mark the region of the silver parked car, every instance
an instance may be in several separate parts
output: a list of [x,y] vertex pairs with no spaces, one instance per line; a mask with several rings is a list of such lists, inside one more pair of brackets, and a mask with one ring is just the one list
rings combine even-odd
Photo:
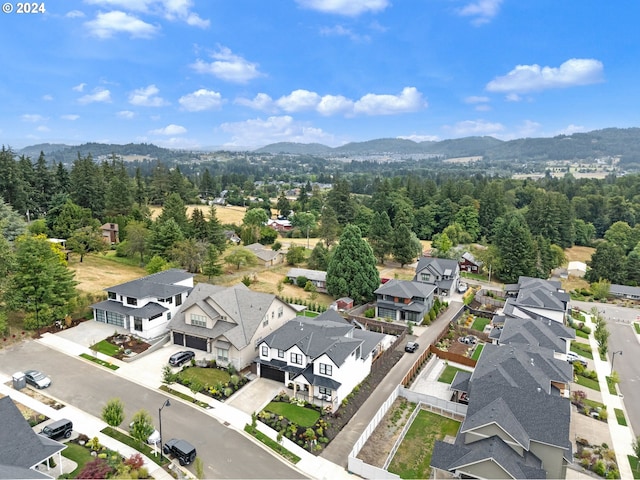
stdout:
[[49,387],[51,383],[51,379],[47,376],[41,372],[37,370],[27,370],[25,372],[26,382],[36,388],[40,389],[44,388]]

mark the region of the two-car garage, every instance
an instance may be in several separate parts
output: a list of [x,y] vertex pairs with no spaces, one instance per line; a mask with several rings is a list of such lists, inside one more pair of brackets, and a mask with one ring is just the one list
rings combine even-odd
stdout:
[[172,332],[173,340],[173,344],[208,352],[208,339],[204,337],[199,337],[180,332],[174,331]]

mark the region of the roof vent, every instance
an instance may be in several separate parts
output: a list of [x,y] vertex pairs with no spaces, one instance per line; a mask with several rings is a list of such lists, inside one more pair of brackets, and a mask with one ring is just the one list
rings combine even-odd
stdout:
[[540,393],[542,392],[542,389],[539,387],[537,387],[537,392]]

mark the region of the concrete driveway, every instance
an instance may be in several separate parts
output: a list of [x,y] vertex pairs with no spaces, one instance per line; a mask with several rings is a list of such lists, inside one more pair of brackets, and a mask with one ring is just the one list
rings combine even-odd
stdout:
[[280,391],[284,390],[284,385],[277,381],[264,378],[256,378],[242,388],[231,398],[225,403],[250,415],[254,412],[260,412]]
[[87,320],[72,328],[68,328],[55,333],[55,336],[60,337],[66,340],[70,341],[87,348],[104,339],[116,333],[129,333],[128,330],[92,320]]

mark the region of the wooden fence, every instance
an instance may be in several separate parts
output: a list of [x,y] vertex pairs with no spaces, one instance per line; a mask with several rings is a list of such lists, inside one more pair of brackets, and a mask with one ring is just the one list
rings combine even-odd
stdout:
[[429,347],[429,352],[436,355],[439,358],[449,361],[457,363],[463,365],[474,368],[476,365],[477,361],[462,355],[438,349],[435,345],[431,344]]

